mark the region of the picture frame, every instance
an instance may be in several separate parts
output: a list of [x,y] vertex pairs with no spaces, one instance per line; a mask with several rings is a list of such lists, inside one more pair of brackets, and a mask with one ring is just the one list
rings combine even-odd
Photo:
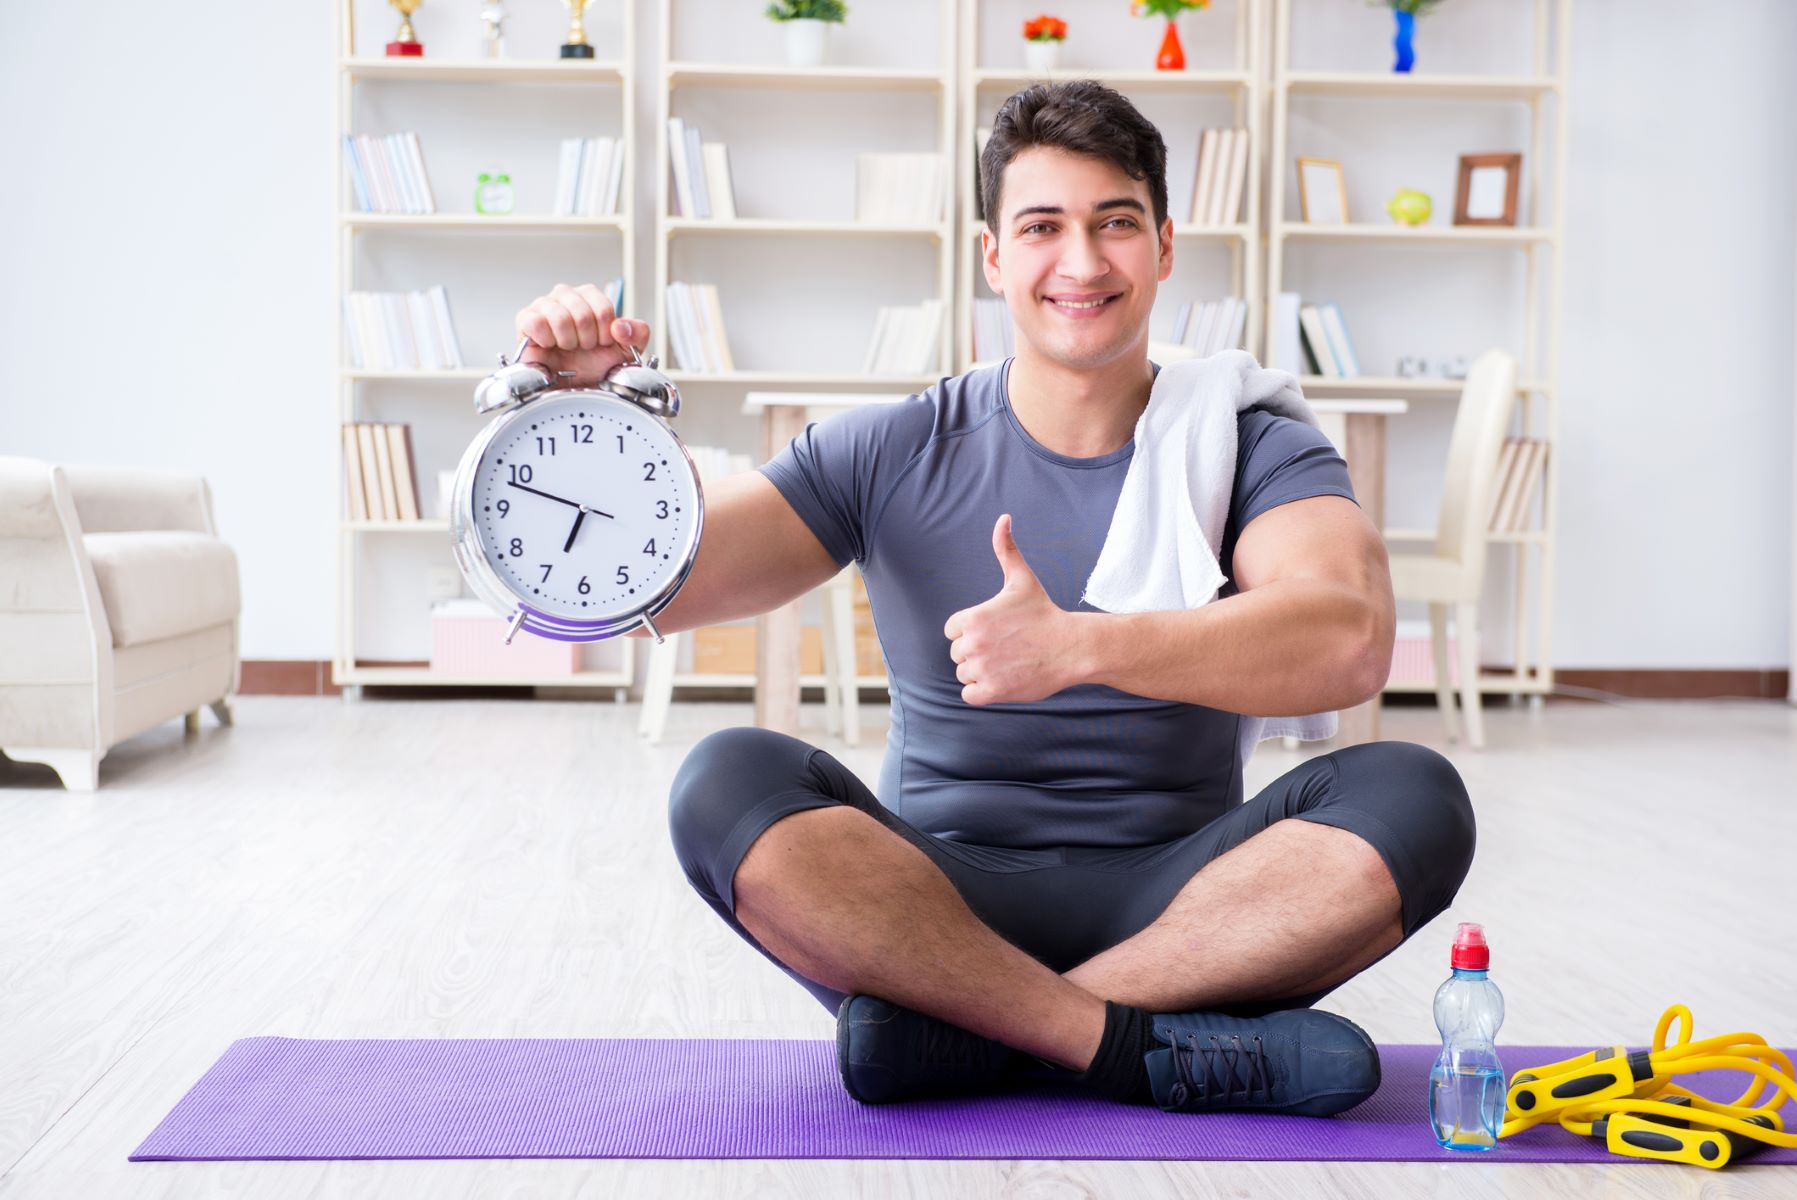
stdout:
[[1307,224],[1349,224],[1343,169],[1339,160],[1301,156],[1297,160],[1298,188],[1302,221]]
[[1453,224],[1457,225],[1514,227],[1517,223],[1517,211],[1522,155],[1518,153],[1460,155]]

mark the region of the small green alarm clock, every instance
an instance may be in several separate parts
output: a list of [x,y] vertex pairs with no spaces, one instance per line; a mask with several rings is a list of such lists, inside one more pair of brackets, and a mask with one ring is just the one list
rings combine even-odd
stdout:
[[505,173],[490,174],[484,171],[478,175],[474,209],[482,215],[504,215],[512,212],[514,205],[514,190],[509,175]]

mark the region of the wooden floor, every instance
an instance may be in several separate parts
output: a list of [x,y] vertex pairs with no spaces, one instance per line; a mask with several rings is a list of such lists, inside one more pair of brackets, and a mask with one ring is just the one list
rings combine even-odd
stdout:
[[[667,844],[664,796],[685,750],[709,729],[748,722],[747,705],[676,705],[663,747],[638,744],[634,707],[574,702],[340,700],[247,697],[235,728],[185,737],[175,722],[120,747],[105,762],[98,794],[65,794],[45,769],[0,762],[0,1196],[88,1200],[116,1196],[1001,1196],[1054,1200],[1091,1196],[1469,1197],[1797,1195],[1797,1176],[1783,1168],[1531,1167],[1495,1159],[1442,1165],[1114,1162],[563,1161],[127,1164],[126,1155],[233,1040],[242,1037],[731,1036],[830,1037],[833,1025],[817,1003],[732,936],[688,889]],[[1503,1041],[1641,1044],[1666,1003],[1692,1004],[1700,1036],[1743,1028],[1797,1043],[1797,963],[1787,877],[1797,837],[1797,711],[1774,702],[1497,707],[1485,752],[1448,751],[1470,786],[1480,819],[1480,854],[1455,907],[1390,959],[1337,993],[1328,1004],[1392,1043],[1433,1039],[1430,1003],[1456,919],[1486,922],[1509,1011]],[[1385,736],[1444,747],[1433,709],[1389,710]],[[848,752],[815,727],[809,734],[869,779],[878,773],[879,736]],[[1249,766],[1250,791],[1300,761],[1271,742]]]

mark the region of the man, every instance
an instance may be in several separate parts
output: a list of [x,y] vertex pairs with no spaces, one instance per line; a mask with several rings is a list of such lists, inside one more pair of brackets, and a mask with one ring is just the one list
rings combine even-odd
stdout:
[[[1068,1074],[1123,1101],[1181,1110],[1244,1108],[1322,1115],[1359,1103],[1379,1082],[1375,1048],[1354,1024],[1308,1006],[1386,954],[1451,902],[1473,856],[1472,810],[1456,771],[1432,750],[1396,742],[1348,747],[1304,763],[1243,804],[1236,715],[1295,715],[1348,707],[1377,693],[1388,672],[1394,609],[1382,539],[1354,503],[1342,459],[1311,426],[1256,409],[1240,416],[1238,464],[1220,565],[1232,581],[1215,602],[1188,611],[1108,615],[1078,601],[1110,524],[1156,369],[1145,356],[1150,308],[1173,263],[1161,136],[1121,95],[1091,82],[1028,87],[1004,103],[982,160],[984,273],[1015,321],[1015,359],[941,382],[908,402],[868,407],[811,427],[763,468],[710,486],[705,534],[692,576],[657,624],[675,631],[765,612],[820,586],[853,558],[864,574],[891,677],[892,727],[877,797],[828,753],[773,731],[731,728],[701,740],[676,776],[669,815],[676,851],[692,884],[725,921],[835,1012],[844,1086],[865,1103],[997,1087],[1046,1074]],[[648,334],[642,322],[618,320],[592,287],[559,287],[518,315],[542,362],[592,383]]]

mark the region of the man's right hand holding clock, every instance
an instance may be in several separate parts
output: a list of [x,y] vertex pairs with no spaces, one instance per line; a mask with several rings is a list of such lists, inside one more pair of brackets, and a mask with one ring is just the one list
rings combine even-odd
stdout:
[[521,361],[538,365],[551,373],[574,371],[573,377],[559,379],[556,387],[591,387],[599,385],[616,366],[631,359],[626,343],[645,351],[651,335],[648,324],[640,320],[618,318],[604,292],[593,283],[572,287],[560,283],[546,295],[536,298],[514,317],[517,335],[530,338],[532,345],[525,348]]

